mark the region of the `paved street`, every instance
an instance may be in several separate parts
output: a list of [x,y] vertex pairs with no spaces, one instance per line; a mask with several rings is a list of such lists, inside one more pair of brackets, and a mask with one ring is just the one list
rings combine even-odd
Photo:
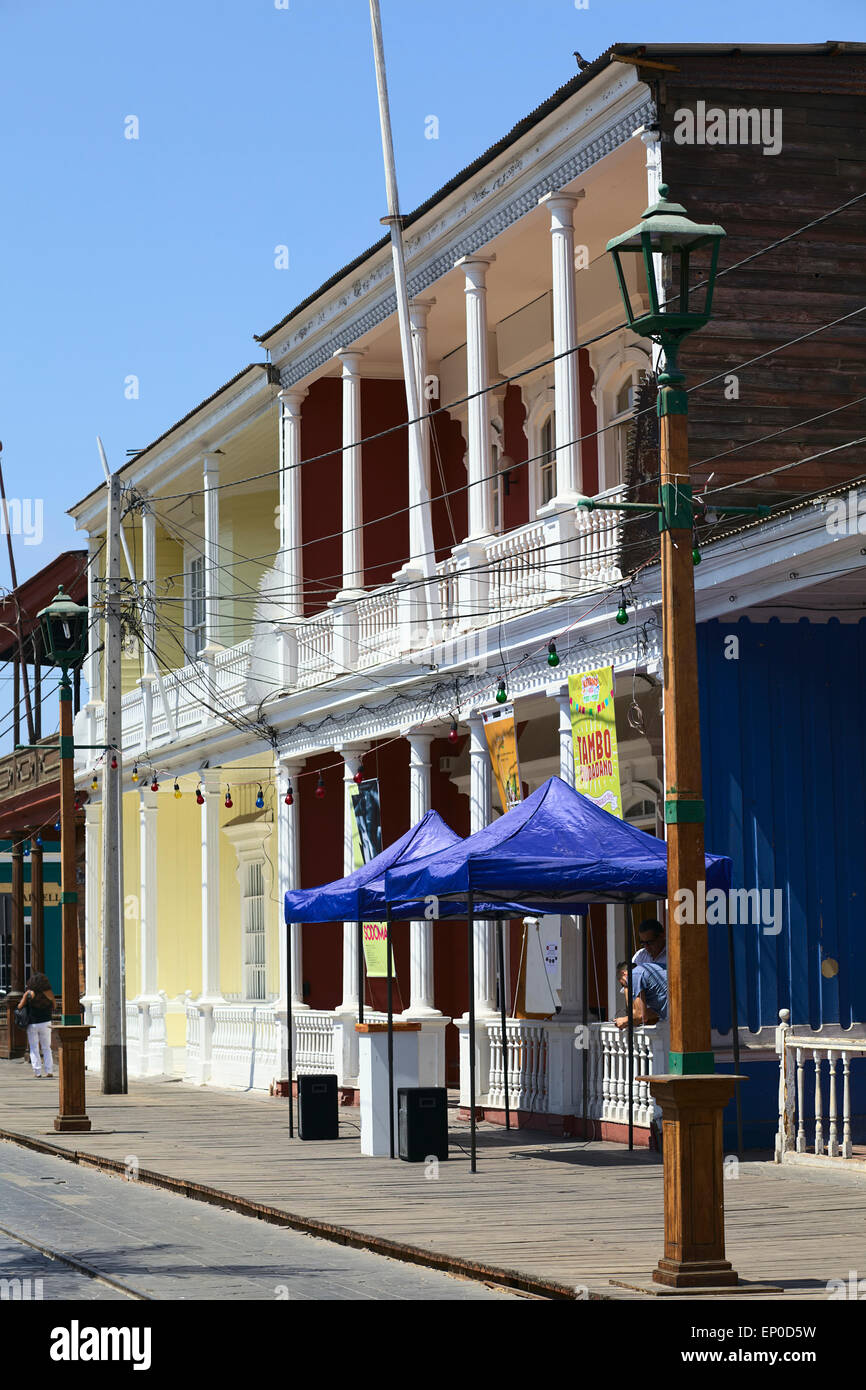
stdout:
[[[42,1280],[41,1295],[45,1300],[128,1300],[134,1296],[163,1300],[486,1300],[518,1297],[486,1286],[277,1227],[35,1153],[7,1142],[0,1145],[0,1228],[68,1256],[129,1289],[129,1294],[71,1269],[0,1232],[0,1280]],[[0,1282],[0,1297],[9,1297],[8,1287]]]

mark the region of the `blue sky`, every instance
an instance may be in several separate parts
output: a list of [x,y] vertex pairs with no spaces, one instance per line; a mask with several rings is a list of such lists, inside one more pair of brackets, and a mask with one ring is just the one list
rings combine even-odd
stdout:
[[[378,238],[385,201],[367,0],[275,0],[75,0],[0,0],[3,218],[0,227],[3,327],[0,345],[0,428],[7,493],[44,501],[44,533],[40,545],[15,540],[20,578],[31,574],[65,547],[81,543],[64,511],[101,479],[94,437],[101,433],[114,468],[262,352],[252,340],[337,269]],[[573,49],[592,59],[614,41],[804,42],[866,38],[866,16],[861,3],[729,3],[713,6],[591,1],[583,11],[567,0],[381,0],[402,206],[410,210],[575,73]],[[289,246],[289,269],[274,268],[276,245]],[[425,139],[425,117],[439,118],[439,140]],[[124,121],[138,117],[139,139],[124,139]],[[125,399],[124,382],[139,377],[139,399]],[[0,586],[9,584],[4,546],[0,553]]]

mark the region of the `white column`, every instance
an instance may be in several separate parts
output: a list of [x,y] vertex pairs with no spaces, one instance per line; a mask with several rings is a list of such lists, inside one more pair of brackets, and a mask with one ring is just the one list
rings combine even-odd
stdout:
[[[469,719],[470,737],[470,832],[474,833],[489,824],[491,817],[492,772],[483,722],[479,716]],[[496,953],[495,924],[490,921],[476,921],[474,931],[476,1015],[494,1014],[496,1010]]]
[[[647,206],[652,206],[659,198],[659,187],[662,180],[662,159],[661,136],[659,131],[643,127],[634,135],[639,135],[646,151],[647,191]],[[663,307],[665,303],[665,290],[662,253],[657,253],[652,256],[659,305]],[[663,353],[660,343],[652,342],[652,363],[654,372],[658,372]]]
[[[435,925],[434,921],[420,920],[410,923],[410,1003],[405,1012],[405,1018],[417,1019],[427,1015],[440,1015],[434,1004],[434,943]],[[433,735],[411,732],[406,735],[410,750],[409,784],[410,788],[410,822],[413,826],[418,823],[430,808],[431,801],[430,764],[430,749]]]
[[219,611],[220,580],[219,515],[219,453],[207,452],[203,459],[204,540],[205,581],[205,654],[210,655],[221,649]]
[[[350,873],[355,869],[354,858],[353,830],[354,816],[350,795],[354,782],[354,777],[363,756],[369,749],[368,743],[341,747],[337,750],[344,760],[344,876]],[[338,1012],[357,1014],[358,1004],[358,979],[357,924],[353,922],[344,922],[343,947],[343,997]]]
[[584,195],[582,191],[575,194],[549,192],[538,201],[549,210],[551,221],[554,353],[556,358],[554,370],[556,463],[556,495],[553,505],[572,506],[576,496],[581,495],[580,437],[575,269],[574,208]]
[[[299,830],[299,802],[297,794],[297,780],[304,765],[303,761],[287,761],[277,757],[276,762],[278,889],[277,894],[279,929],[279,998],[276,1007],[285,1009],[286,957],[289,935],[291,939],[292,967],[292,1005],[294,1010],[308,1007],[303,999],[302,923],[292,923],[290,933],[286,929],[284,910],[285,892],[300,889],[301,883]],[[291,807],[285,804],[286,783],[291,780],[295,794]]]
[[279,522],[280,562],[284,589],[282,604],[288,617],[304,617],[303,593],[302,524],[301,493],[301,427],[302,403],[308,393],[306,387],[295,387],[279,391],[280,408],[280,461]]
[[486,277],[488,268],[495,257],[461,257],[456,263],[465,276],[467,355],[468,432],[468,492],[469,542],[490,536],[492,529],[492,453],[489,424],[489,404],[486,389],[489,385],[488,336],[486,293]]
[[342,365],[342,427],[343,448],[342,461],[343,583],[338,599],[343,600],[357,597],[363,590],[364,578],[362,476],[362,454],[361,387],[360,364],[364,352],[357,350],[339,350],[334,354]]
[[158,978],[158,958],[157,935],[158,913],[157,895],[158,873],[157,830],[157,810],[158,794],[143,788],[139,793],[140,864],[140,983],[139,998],[153,998],[157,996]]
[[555,687],[555,697],[558,709],[558,736],[560,761],[559,776],[571,787],[575,786],[574,752],[573,745],[573,730],[568,696],[566,685],[564,693],[560,693],[563,687]]
[[88,536],[87,593],[87,602],[90,613],[89,620],[87,653],[84,664],[84,674],[88,692],[88,705],[94,705],[102,702],[102,685],[100,656],[101,634],[101,623],[97,618],[102,597],[100,585],[98,581],[99,567],[99,556],[103,547],[101,538],[97,536]]
[[[428,372],[427,335],[427,322],[430,310],[436,302],[435,298],[426,299],[418,298],[409,301],[409,312],[419,408],[419,415],[429,412],[431,402],[425,397],[425,384]],[[417,564],[424,548],[422,517],[415,481],[415,472],[410,468],[409,565]],[[420,433],[421,449],[421,473],[425,481],[428,497],[430,493],[430,481],[431,421],[426,421]]]
[[204,803],[201,807],[201,882],[202,886],[201,939],[202,981],[200,1003],[221,1002],[219,947],[220,887],[220,803],[223,793],[218,773],[206,769],[201,776]]

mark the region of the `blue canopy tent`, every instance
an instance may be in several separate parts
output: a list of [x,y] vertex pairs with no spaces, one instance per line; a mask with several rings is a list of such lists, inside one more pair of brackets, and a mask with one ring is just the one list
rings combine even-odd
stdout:
[[[392,867],[385,874],[385,899],[392,912],[410,916],[420,902],[434,900],[444,907],[459,904],[469,923],[470,980],[472,976],[473,939],[472,922],[479,909],[475,899],[479,894],[504,915],[518,901],[525,913],[582,913],[589,902],[621,902],[652,901],[667,896],[667,844],[606,812],[558,777],[551,778],[521,803],[486,828],[436,854]],[[728,891],[731,881],[731,861],[724,856],[706,855],[706,886]],[[472,1171],[475,1172],[474,1046],[470,1046],[470,1074]],[[629,1114],[631,1118],[633,1026],[629,1009]],[[474,989],[470,989],[470,1037],[475,1040]]]
[[[294,922],[320,923],[338,921],[356,921],[357,927],[359,1022],[363,1022],[364,972],[362,929],[364,920],[377,920],[385,916],[388,921],[388,963],[389,1073],[393,1072],[392,997],[392,965],[390,921],[384,898],[384,875],[389,868],[409,863],[416,858],[425,858],[459,843],[460,839],[434,810],[429,810],[417,824],[379,854],[342,879],[309,890],[290,890],[285,893],[284,914],[287,928]],[[292,1083],[293,1061],[292,976],[292,954],[289,940],[287,954],[287,987],[290,1138],[294,1133]],[[391,1118],[393,1158],[393,1104]]]

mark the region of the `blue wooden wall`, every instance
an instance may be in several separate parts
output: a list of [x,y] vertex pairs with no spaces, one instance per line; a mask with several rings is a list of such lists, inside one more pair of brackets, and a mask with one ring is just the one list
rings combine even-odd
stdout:
[[[778,936],[764,934],[760,926],[734,927],[740,1024],[754,1029],[777,1023],[779,1008],[791,1008],[793,1023],[817,1027],[826,1022],[846,1025],[866,1019],[866,647],[866,623],[752,622],[744,618],[734,622],[712,621],[697,628],[707,848],[733,858],[733,886],[782,889],[782,930]],[[726,926],[709,927],[713,1025],[726,1033],[731,1020]],[[737,660],[724,656],[727,637],[740,639]]]

